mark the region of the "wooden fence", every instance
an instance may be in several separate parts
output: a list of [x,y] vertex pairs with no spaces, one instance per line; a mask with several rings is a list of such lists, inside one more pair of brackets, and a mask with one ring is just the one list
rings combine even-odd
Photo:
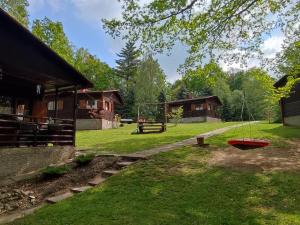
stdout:
[[50,118],[46,117],[42,118],[20,115],[4,114],[0,114],[0,146],[10,146],[14,147],[33,146],[40,146],[59,145],[75,145],[75,131],[74,120],[66,119]]

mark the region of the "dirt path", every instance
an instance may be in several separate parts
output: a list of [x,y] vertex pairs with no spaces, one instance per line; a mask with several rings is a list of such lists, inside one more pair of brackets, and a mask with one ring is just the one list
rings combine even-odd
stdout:
[[249,170],[260,171],[279,171],[294,170],[300,171],[300,141],[295,142],[291,143],[291,147],[286,149],[270,147],[266,148],[251,150],[240,150],[233,147],[230,147],[223,149],[212,150],[212,156],[209,162],[210,165],[223,167],[240,170],[244,170],[249,171]]
[[[249,125],[249,123],[249,122],[244,123],[222,128],[214,130],[209,132],[203,133],[189,139],[162,146],[146,150],[130,154],[127,156],[140,157],[149,157],[153,155],[160,154],[158,153],[167,152],[176,149],[180,147],[189,145],[193,145],[197,143],[196,138],[198,136],[202,136],[206,138],[214,136],[220,134],[224,133],[232,129],[247,125]],[[250,122],[251,123],[257,123],[260,121],[252,121],[254,122]]]

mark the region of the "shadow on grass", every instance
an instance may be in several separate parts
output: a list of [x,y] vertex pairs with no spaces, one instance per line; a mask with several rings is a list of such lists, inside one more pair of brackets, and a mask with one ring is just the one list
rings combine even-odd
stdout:
[[278,137],[291,139],[294,138],[300,138],[300,128],[294,127],[282,126],[277,127],[272,129],[264,129],[261,131],[272,134],[273,136],[277,136]]
[[24,225],[31,224],[55,224],[59,225],[68,224],[80,224],[129,225],[151,225],[157,224],[172,225],[176,224],[187,225],[195,224],[222,225],[244,225],[278,224],[291,225],[300,224],[300,192],[299,188],[300,182],[299,174],[285,173],[260,174],[249,172],[236,172],[228,170],[207,167],[202,158],[206,157],[206,153],[193,150],[186,149],[179,151],[163,154],[148,161],[139,163],[135,166],[127,169],[118,176],[111,177],[103,186],[82,194],[56,205],[46,207],[39,211],[33,216],[28,217],[16,223]]

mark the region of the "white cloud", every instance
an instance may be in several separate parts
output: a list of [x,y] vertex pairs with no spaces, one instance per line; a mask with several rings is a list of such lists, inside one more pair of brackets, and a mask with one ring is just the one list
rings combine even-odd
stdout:
[[30,11],[32,12],[36,12],[44,8],[50,8],[53,12],[57,13],[61,11],[64,7],[63,6],[65,2],[65,0],[30,0],[29,3],[30,3],[29,8]]
[[282,50],[282,46],[284,41],[284,37],[281,35],[275,35],[277,36],[273,36],[265,40],[263,44],[261,49],[264,55],[264,57],[269,59],[272,58],[273,58],[277,55],[275,54],[279,52]]
[[121,14],[121,10],[120,3],[116,0],[71,0],[78,12],[81,18],[87,21],[94,21],[92,22],[99,21],[100,23],[101,18],[105,18],[109,19],[119,17]]
[[237,50],[231,52],[234,54],[237,54],[235,58],[237,59],[235,61],[225,62],[225,60],[221,60],[220,65],[224,71],[239,70],[246,70],[253,67],[257,67],[261,66],[263,58],[264,59],[272,59],[277,56],[275,55],[279,52],[282,51],[282,46],[284,42],[284,36],[281,34],[274,35],[266,39],[265,40],[262,44],[260,48],[262,52],[262,55],[260,56],[256,53],[252,53],[251,57],[246,58],[243,62],[237,57],[243,55],[243,53]]

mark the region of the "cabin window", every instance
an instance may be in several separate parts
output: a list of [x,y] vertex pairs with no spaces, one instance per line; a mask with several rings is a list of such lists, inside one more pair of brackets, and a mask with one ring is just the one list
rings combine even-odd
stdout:
[[[54,111],[55,109],[55,101],[49,101],[48,104],[48,110],[50,111]],[[64,104],[63,100],[59,100],[58,102],[57,100],[57,110],[59,111],[63,110],[63,102]]]
[[50,111],[55,110],[55,102],[53,101],[49,101],[48,104],[48,110]]
[[57,110],[59,111],[63,110],[63,106],[64,104],[63,100],[59,100],[58,102],[57,100]]
[[202,111],[204,108],[203,104],[199,104],[195,106],[195,110],[198,111]]
[[110,111],[110,103],[107,101],[105,101],[105,109],[106,111]]
[[87,103],[86,108],[89,109],[97,109],[97,100],[88,100]]
[[79,103],[79,108],[82,109],[86,109],[86,100],[80,100]]
[[4,113],[11,114],[12,112],[12,99],[8,97],[6,97],[0,96],[0,113]]
[[212,108],[211,104],[208,104],[208,110],[211,111],[212,109]]

